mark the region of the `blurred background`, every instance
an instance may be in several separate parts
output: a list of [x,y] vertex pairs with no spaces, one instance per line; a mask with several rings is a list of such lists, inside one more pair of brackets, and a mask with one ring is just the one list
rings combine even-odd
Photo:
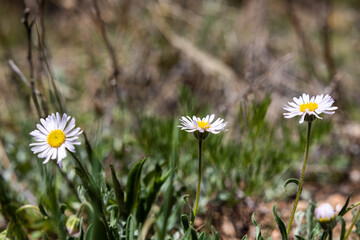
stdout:
[[[253,229],[250,219],[252,212],[257,211],[269,233],[276,226],[271,215],[271,201],[279,201],[279,213],[286,217],[296,193],[295,187],[289,186],[285,191],[282,184],[286,178],[298,176],[305,144],[306,124],[300,125],[297,119],[283,119],[283,108],[285,104],[305,92],[311,95],[330,94],[339,108],[336,114],[314,122],[312,144],[304,189],[305,200],[343,202],[352,191],[359,200],[360,164],[360,83],[360,2],[356,0],[341,1],[337,0],[255,0],[161,1],[145,0],[0,0],[0,174],[20,203],[36,204],[44,192],[39,172],[41,163],[28,147],[32,140],[28,133],[34,129],[39,118],[56,111],[65,112],[76,118],[77,123],[87,134],[104,169],[104,179],[111,178],[108,165],[113,163],[123,182],[133,163],[142,156],[150,156],[143,171],[150,171],[157,166],[169,170],[169,155],[176,154],[177,171],[175,181],[175,195],[180,196],[186,193],[194,197],[197,178],[197,149],[192,135],[180,131],[178,145],[172,147],[173,129],[181,115],[202,116],[214,113],[228,122],[228,132],[211,136],[204,144],[204,170],[199,226],[214,225],[224,239],[239,239]],[[77,179],[71,166],[71,161],[64,160],[64,173],[76,187]],[[60,187],[59,198],[63,201],[74,201],[70,189]],[[0,229],[6,228],[7,220],[4,212],[0,219]],[[59,175],[58,184],[63,184]]]

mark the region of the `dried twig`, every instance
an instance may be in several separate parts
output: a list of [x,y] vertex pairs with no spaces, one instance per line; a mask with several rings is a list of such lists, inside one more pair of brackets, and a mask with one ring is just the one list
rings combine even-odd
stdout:
[[43,117],[42,116],[39,103],[38,102],[35,91],[34,71],[33,61],[32,56],[32,28],[34,24],[35,20],[35,19],[30,22],[29,21],[30,9],[26,8],[24,12],[24,17],[21,22],[23,22],[27,32],[28,50],[27,60],[28,60],[30,71],[30,82],[32,93],[32,98],[38,114],[39,118]]
[[114,48],[111,44],[106,31],[105,24],[105,23],[102,18],[99,6],[97,0],[92,0],[95,13],[96,18],[95,19],[100,29],[101,35],[104,41],[112,62],[113,70],[112,76],[110,77],[109,82],[110,86],[114,87],[117,99],[119,100],[120,98],[119,84],[120,70]]
[[[8,62],[8,63],[12,69],[19,77],[25,85],[31,89],[32,89],[32,87],[28,80],[27,79],[21,71],[17,66],[11,58]],[[36,95],[41,96],[40,90],[39,92],[35,87],[34,87],[33,91]]]

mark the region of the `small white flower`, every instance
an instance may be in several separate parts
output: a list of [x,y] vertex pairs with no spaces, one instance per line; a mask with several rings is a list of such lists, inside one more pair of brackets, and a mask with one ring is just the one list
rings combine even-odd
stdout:
[[45,120],[42,117],[40,120],[41,124],[37,124],[37,130],[30,132],[36,142],[29,145],[31,146],[35,146],[31,148],[34,154],[38,154],[38,158],[45,158],[42,164],[46,164],[50,159],[57,159],[57,163],[62,169],[62,160],[67,156],[66,149],[72,152],[75,152],[75,148],[74,145],[80,145],[81,143],[77,141],[78,137],[83,131],[79,128],[75,128],[75,118],[72,118],[70,122],[68,123],[71,117],[64,113],[62,117],[57,113],[48,116]]
[[324,96],[323,94],[315,96],[310,98],[309,95],[304,93],[303,95],[298,98],[295,97],[293,98],[294,102],[288,102],[288,105],[285,105],[284,109],[289,112],[284,113],[284,118],[292,118],[296,116],[301,116],[299,123],[303,123],[307,114],[309,116],[314,115],[316,118],[323,119],[318,115],[322,113],[331,114],[335,114],[334,110],[339,108],[331,105],[334,103],[334,99],[330,96],[328,94]]
[[180,119],[180,124],[181,130],[184,130],[188,132],[192,132],[199,131],[200,133],[209,132],[214,134],[218,134],[222,131],[226,131],[225,126],[226,128],[227,122],[224,122],[224,119],[218,118],[216,121],[212,122],[214,120],[215,116],[213,113],[212,115],[208,115],[204,118],[202,119],[198,117],[194,116],[193,116],[192,120],[189,116],[182,116]]
[[316,219],[320,222],[328,222],[332,220],[335,217],[336,213],[333,207],[328,203],[323,203],[325,204],[322,204],[318,207],[315,210],[315,215]]

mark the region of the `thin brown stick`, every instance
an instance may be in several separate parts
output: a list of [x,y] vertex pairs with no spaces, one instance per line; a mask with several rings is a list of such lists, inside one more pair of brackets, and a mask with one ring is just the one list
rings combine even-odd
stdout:
[[42,112],[41,114],[40,106],[37,99],[37,95],[35,92],[35,87],[34,72],[34,68],[32,56],[32,28],[34,24],[35,20],[32,20],[30,23],[29,20],[30,10],[31,9],[27,8],[24,11],[24,17],[21,22],[23,22],[27,32],[28,50],[27,60],[28,60],[30,71],[30,82],[32,94],[32,98],[39,117],[40,119],[42,116]]
[[[44,91],[43,82],[42,78],[44,73],[44,60],[43,53],[44,53],[46,49],[45,38],[45,25],[44,20],[45,8],[46,0],[38,0],[39,16],[38,14],[39,24],[39,29],[37,24],[35,21],[35,26],[37,31],[38,41],[37,53],[38,61],[36,71],[36,77],[38,84],[39,88],[43,93]],[[40,102],[44,115],[48,115],[49,112],[47,104],[44,100],[42,97]]]
[[100,29],[101,35],[107,49],[112,62],[113,70],[112,76],[110,77],[109,82],[110,86],[114,87],[117,98],[119,101],[120,97],[119,84],[120,70],[114,48],[110,42],[106,29],[104,20],[102,18],[100,8],[99,8],[97,0],[93,0],[93,5],[95,12],[96,22]]
[[44,97],[43,96],[39,90],[34,87],[33,90],[31,84],[29,82],[22,72],[17,66],[11,58],[8,62],[9,64],[9,65],[13,71],[17,74],[23,83],[32,90],[34,94],[38,96],[39,98],[43,100]]

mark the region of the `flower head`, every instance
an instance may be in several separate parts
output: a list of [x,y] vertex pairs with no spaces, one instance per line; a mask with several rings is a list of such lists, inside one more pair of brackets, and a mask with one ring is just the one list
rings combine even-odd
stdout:
[[50,115],[45,119],[41,118],[40,121],[41,124],[37,124],[37,130],[30,132],[36,142],[30,144],[32,150],[34,154],[38,154],[38,158],[45,158],[42,164],[46,164],[50,159],[57,159],[57,163],[62,169],[62,160],[67,156],[66,149],[72,152],[75,152],[75,148],[74,145],[80,145],[81,143],[77,141],[78,137],[83,131],[79,128],[75,128],[75,118],[70,119],[72,118],[64,113],[62,118],[59,113],[55,114]]
[[303,123],[304,120],[311,121],[316,118],[323,119],[318,115],[322,113],[331,114],[335,114],[334,110],[339,108],[331,105],[334,103],[334,99],[330,96],[321,94],[321,95],[314,96],[310,98],[309,95],[304,93],[303,95],[298,98],[295,97],[293,98],[294,102],[288,102],[288,105],[285,105],[284,109],[289,112],[284,113],[285,118],[292,118],[296,116],[301,116],[299,123]]
[[333,207],[328,203],[323,203],[325,204],[322,204],[318,207],[315,210],[315,215],[316,219],[320,222],[328,222],[332,220],[335,217],[336,213]]
[[204,118],[200,118],[195,116],[194,115],[192,119],[188,116],[182,116],[180,119],[180,124],[178,127],[188,132],[194,132],[194,134],[199,140],[200,134],[202,139],[203,140],[207,137],[208,133],[218,134],[222,131],[226,131],[225,126],[226,128],[227,122],[224,122],[224,119],[219,118],[215,121],[213,122],[215,116],[213,113],[212,115],[208,115]]

